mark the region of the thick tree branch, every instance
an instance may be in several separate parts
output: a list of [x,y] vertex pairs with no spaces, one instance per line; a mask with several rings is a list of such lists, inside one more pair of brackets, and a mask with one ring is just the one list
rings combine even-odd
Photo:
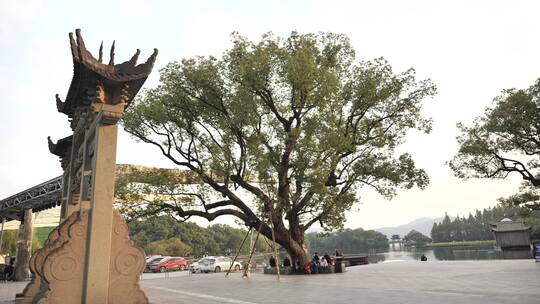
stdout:
[[[530,171],[528,171],[525,165],[519,161],[502,157],[496,153],[492,152],[493,156],[500,162],[501,167],[500,167],[492,173],[487,175],[490,177],[494,177],[502,171],[507,172],[517,172],[522,175],[522,178],[531,182],[535,186],[540,186],[540,178],[536,178]],[[510,161],[511,165],[506,164]]]

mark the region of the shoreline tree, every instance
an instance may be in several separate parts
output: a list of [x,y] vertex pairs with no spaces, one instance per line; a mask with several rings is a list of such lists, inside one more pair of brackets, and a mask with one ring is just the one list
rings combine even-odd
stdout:
[[459,151],[448,164],[458,178],[485,178],[504,179],[512,173],[520,174],[524,181],[519,193],[506,198],[498,199],[503,203],[518,205],[524,205],[532,209],[540,209],[540,78],[532,86],[526,89],[507,89],[494,99],[494,105],[485,109],[485,113],[474,120],[471,126],[466,126],[461,123],[457,124],[462,134],[456,138],[460,146]]
[[365,230],[361,228],[355,229],[343,229],[345,230],[329,233],[306,233],[307,242],[312,253],[317,252],[322,255],[325,253],[332,253],[337,249],[343,252],[355,254],[370,252],[374,250],[387,250],[389,246],[387,237],[382,233],[372,230]]
[[212,57],[197,57],[171,63],[161,70],[160,85],[148,90],[127,109],[123,122],[125,130],[139,140],[156,146],[162,154],[180,168],[189,170],[197,178],[198,184],[188,186],[172,182],[158,174],[143,183],[124,181],[124,211],[141,216],[145,214],[170,213],[182,219],[197,216],[210,220],[230,214],[272,240],[272,229],[276,242],[303,265],[309,261],[303,247],[305,230],[316,223],[327,229],[343,228],[346,211],[359,201],[358,190],[369,186],[388,199],[394,196],[397,188],[425,187],[430,180],[424,170],[417,168],[410,154],[396,155],[395,148],[404,142],[408,129],[430,132],[431,121],[421,116],[421,102],[435,94],[436,89],[430,80],[416,81],[413,68],[397,75],[383,58],[355,63],[355,53],[346,36],[332,33],[300,34],[294,32],[285,39],[266,34],[257,44],[234,33],[232,37],[233,46],[219,59]]
[[[204,254],[213,255],[230,255],[235,253],[239,249],[242,254],[249,254],[250,245],[247,241],[240,249],[240,246],[245,236],[246,230],[222,224],[214,224],[206,227],[202,227],[192,222],[181,222],[168,215],[146,217],[145,220],[133,220],[128,223],[130,230],[130,239],[137,245],[143,248],[147,254],[173,255],[180,256],[202,257]],[[258,252],[270,252],[272,251],[269,245],[270,241],[260,237],[257,243],[253,244]]]
[[404,240],[406,244],[416,245],[418,247],[422,247],[426,245],[427,244],[432,242],[432,239],[418,231],[412,229],[408,234],[404,236],[403,240]]
[[500,203],[495,206],[479,210],[462,217],[458,216],[452,219],[445,213],[443,221],[439,223],[435,222],[431,231],[431,237],[434,243],[444,242],[477,241],[494,240],[494,236],[490,226],[490,224],[498,222],[505,218],[509,218],[518,221],[524,221],[527,225],[531,227],[531,238],[534,239],[540,237],[540,217],[534,216],[529,208],[521,206],[512,205],[505,203]]

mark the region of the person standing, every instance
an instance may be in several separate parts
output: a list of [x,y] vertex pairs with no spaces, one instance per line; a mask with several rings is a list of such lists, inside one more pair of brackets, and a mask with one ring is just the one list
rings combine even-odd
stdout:
[[316,251],[313,257],[313,261],[317,264],[319,264],[320,258],[321,257],[319,257],[317,252]]
[[313,258],[311,265],[311,273],[313,274],[317,274],[319,271],[319,262],[318,262],[314,259]]
[[271,256],[269,260],[269,264],[271,268],[275,268],[276,266],[276,260],[274,256]]
[[291,266],[291,262],[289,258],[289,257],[286,256],[283,261],[283,266],[285,267],[289,267]]

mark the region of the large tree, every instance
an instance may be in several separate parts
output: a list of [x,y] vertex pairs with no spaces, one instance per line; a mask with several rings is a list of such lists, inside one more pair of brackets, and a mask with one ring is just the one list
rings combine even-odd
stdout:
[[133,203],[128,209],[135,212],[171,212],[182,218],[197,216],[210,220],[230,214],[270,239],[274,228],[276,242],[283,246],[293,258],[303,264],[308,260],[303,248],[305,230],[316,223],[328,228],[342,228],[345,221],[344,213],[358,201],[358,189],[369,186],[390,199],[398,188],[425,187],[429,181],[424,170],[417,168],[410,154],[396,155],[395,148],[403,142],[408,130],[415,129],[429,133],[431,122],[420,114],[422,101],[435,94],[436,89],[430,80],[416,81],[413,68],[396,74],[384,59],[356,62],[355,53],[346,36],[332,33],[300,34],[294,32],[286,39],[267,34],[257,43],[233,33],[232,46],[220,59],[212,57],[195,57],[171,63],[161,70],[160,84],[142,95],[125,113],[124,129],[139,140],[156,146],[164,156],[181,168],[190,170],[198,179],[197,185],[176,184],[176,189],[169,182],[166,193],[175,195],[166,196],[162,194],[164,178],[156,178],[158,182],[151,187],[136,185],[138,190],[155,194],[153,202],[148,204]]
[[506,199],[501,199],[502,203],[523,204],[535,209],[540,209],[540,78],[534,85],[526,89],[511,89],[505,90],[494,99],[494,106],[486,108],[484,115],[475,119],[471,125],[457,124],[462,133],[457,139],[460,146],[458,154],[448,163],[458,177],[465,178],[473,177],[503,179],[511,173],[519,174],[524,180],[521,192]]

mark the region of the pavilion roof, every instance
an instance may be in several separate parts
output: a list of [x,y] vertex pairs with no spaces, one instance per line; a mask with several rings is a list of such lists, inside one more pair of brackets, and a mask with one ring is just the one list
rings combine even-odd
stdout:
[[491,228],[492,231],[497,232],[508,232],[521,231],[525,231],[531,229],[531,227],[530,226],[526,226],[523,222],[519,221],[501,221],[501,222],[490,224]]

